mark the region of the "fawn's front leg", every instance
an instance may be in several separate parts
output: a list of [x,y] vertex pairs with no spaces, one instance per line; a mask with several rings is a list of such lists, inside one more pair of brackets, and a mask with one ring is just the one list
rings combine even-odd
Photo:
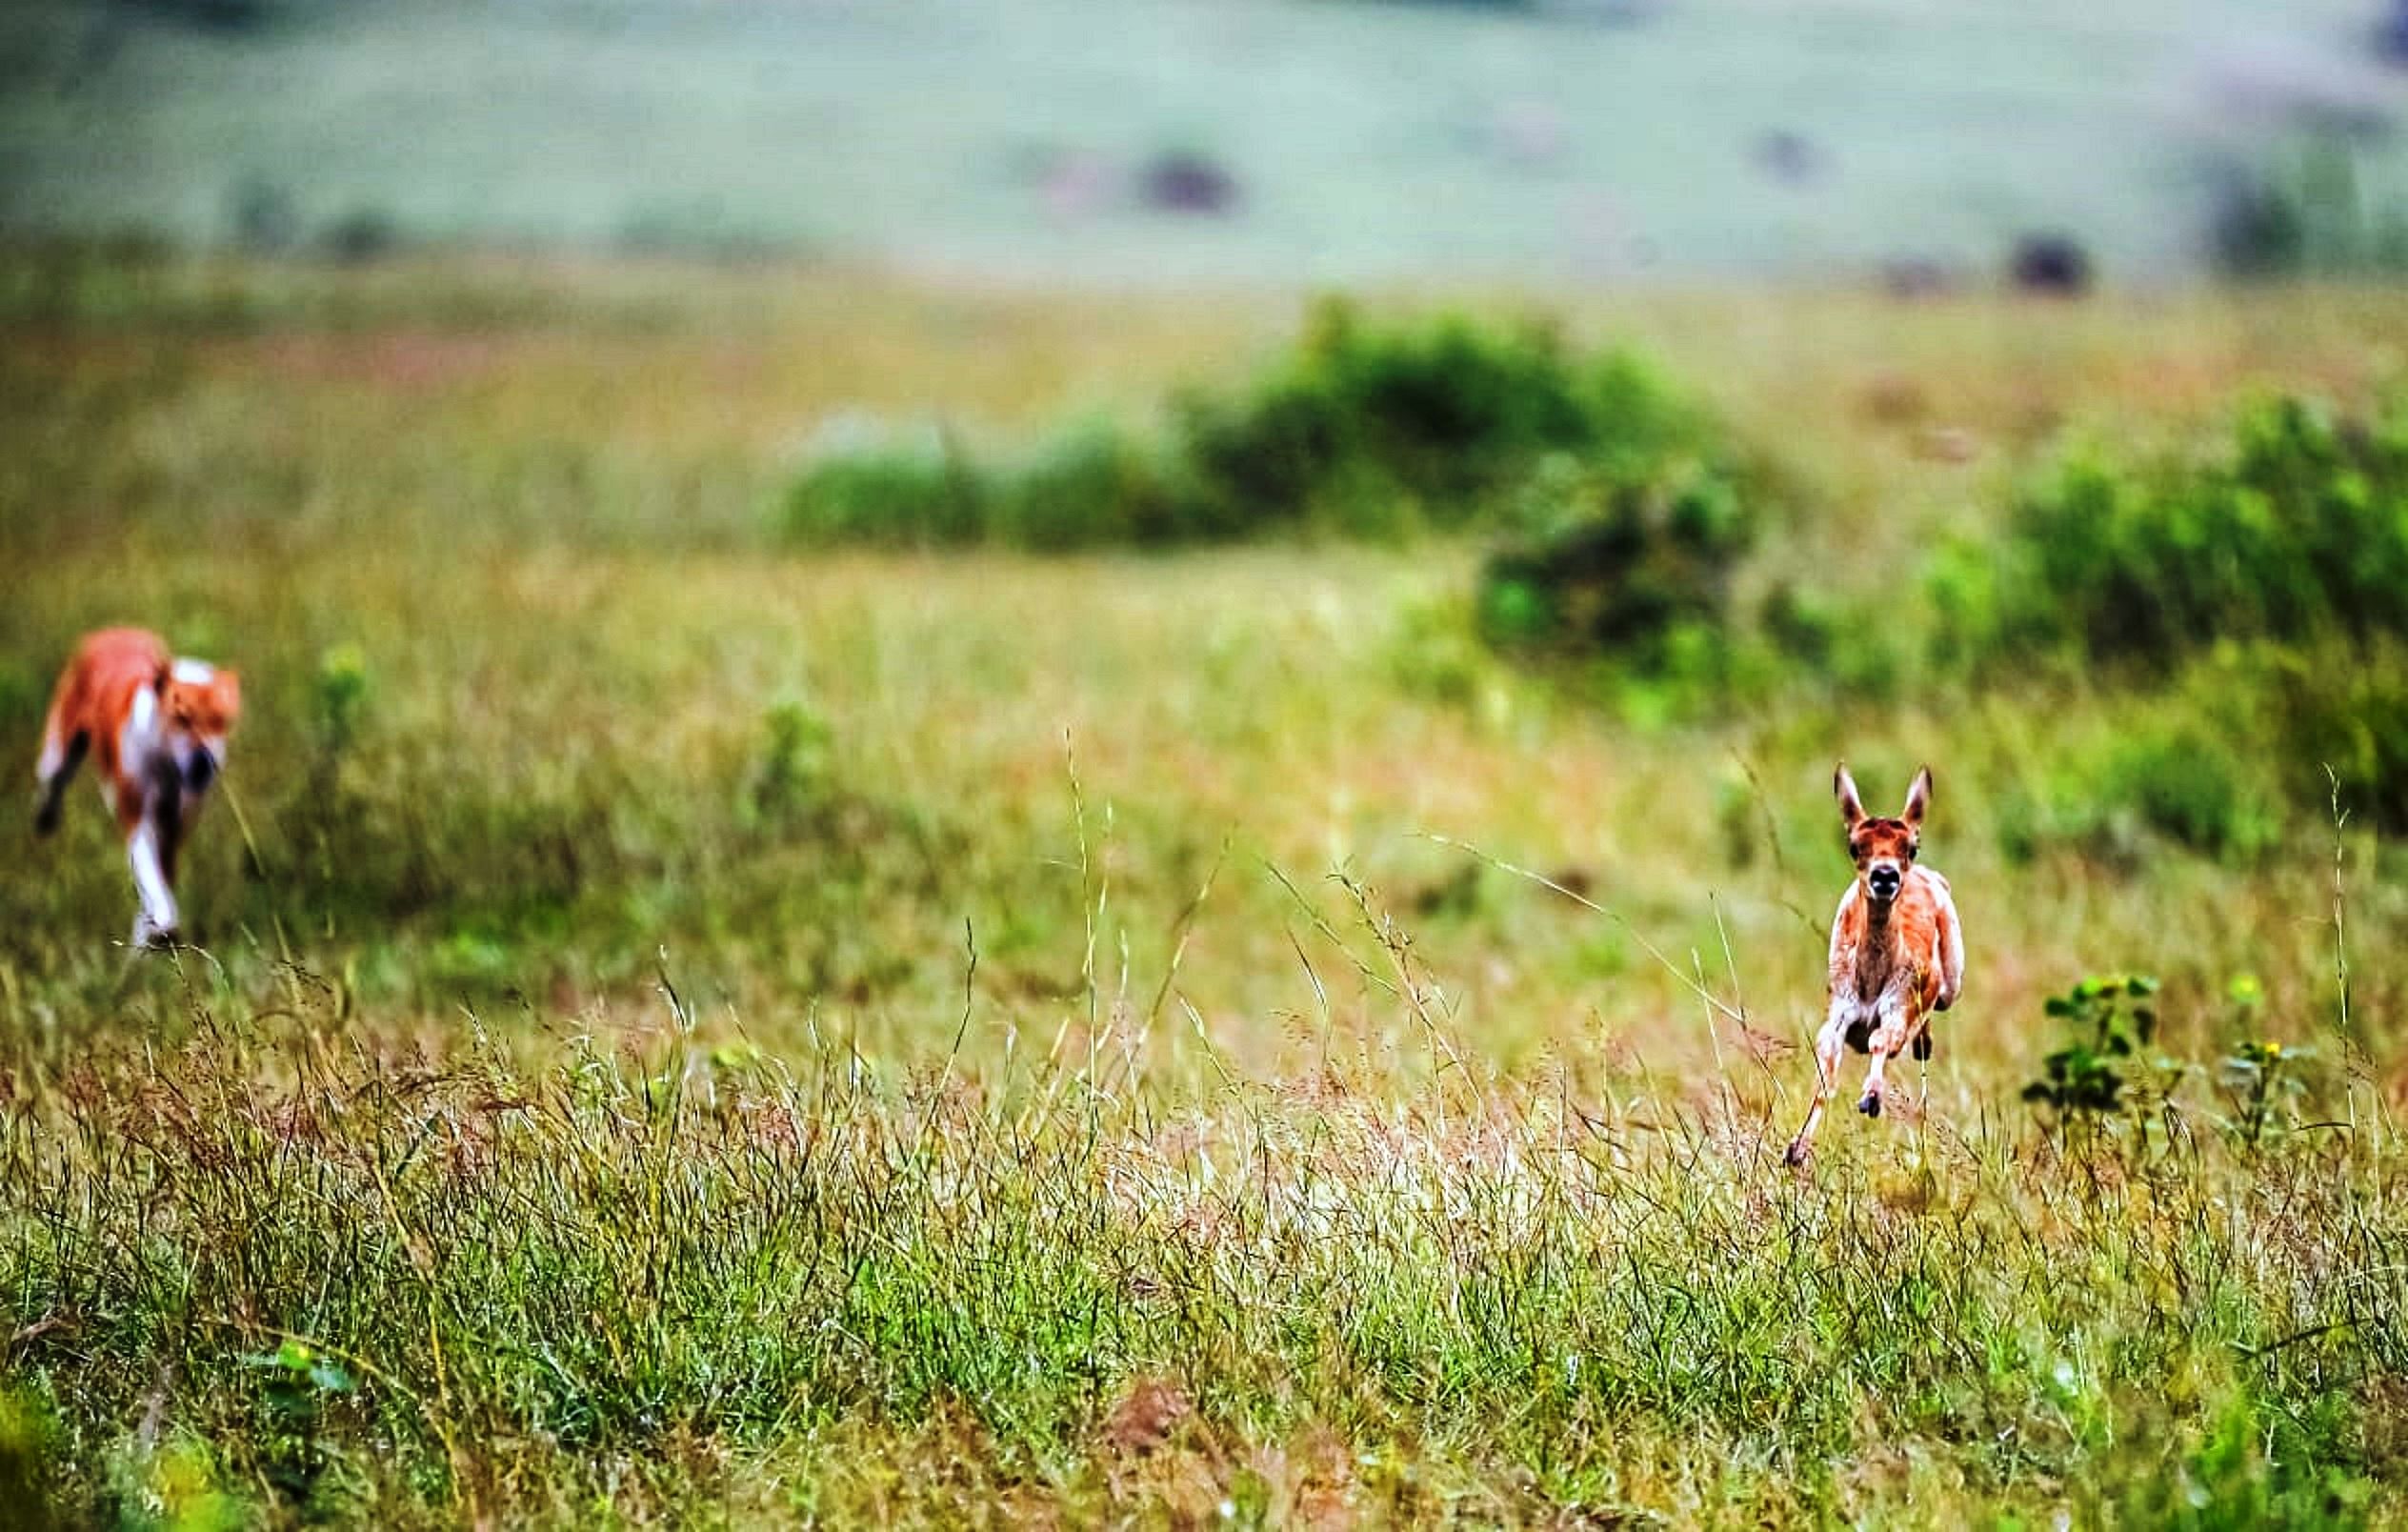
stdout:
[[1867,1117],[1880,1116],[1886,1063],[1908,1046],[1909,1040],[1916,1033],[1915,1009],[1909,997],[1895,990],[1883,996],[1878,1007],[1876,1026],[1868,1040],[1869,1066],[1865,1090],[1856,1106]]
[[181,806],[171,789],[147,804],[127,837],[128,858],[138,897],[138,909],[132,931],[132,944],[137,948],[172,945],[178,934],[179,915],[172,888],[173,869],[181,835]]

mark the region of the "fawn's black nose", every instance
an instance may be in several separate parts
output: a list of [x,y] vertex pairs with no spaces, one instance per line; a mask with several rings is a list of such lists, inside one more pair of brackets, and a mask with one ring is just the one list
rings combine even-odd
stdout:
[[187,781],[190,790],[196,793],[205,790],[213,779],[217,767],[214,757],[205,750],[195,752],[187,769]]
[[1894,866],[1882,865],[1871,869],[1867,875],[1867,883],[1870,891],[1876,898],[1886,900],[1895,897],[1901,887],[1902,874]]

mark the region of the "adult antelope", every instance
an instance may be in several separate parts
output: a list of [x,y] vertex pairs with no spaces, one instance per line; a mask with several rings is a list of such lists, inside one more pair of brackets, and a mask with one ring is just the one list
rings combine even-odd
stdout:
[[1802,1165],[1839,1070],[1842,1046],[1871,1055],[1866,1087],[1856,1106],[1868,1117],[1880,1115],[1886,1063],[1910,1046],[1918,1060],[1931,1057],[1930,1017],[1952,1006],[1961,990],[1964,942],[1950,886],[1943,875],[1917,863],[1920,829],[1934,785],[1928,766],[1917,771],[1899,817],[1867,816],[1856,785],[1843,762],[1836,772],[1835,787],[1856,876],[1841,897],[1833,922],[1829,958],[1829,1009],[1816,1046],[1817,1076],[1812,1107],[1785,1157],[1788,1165]]

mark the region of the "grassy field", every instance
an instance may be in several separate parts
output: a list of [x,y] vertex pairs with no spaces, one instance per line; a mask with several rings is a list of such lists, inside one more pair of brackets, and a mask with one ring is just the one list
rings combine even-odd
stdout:
[[[2346,135],[2371,205],[2388,210],[2408,181],[2397,133],[2403,87],[2370,46],[2380,7],[2359,0],[2298,0],[2274,14],[2249,0],[2055,0],[1976,11],[1929,0],[1555,0],[1532,6],[1162,0],[1116,5],[1102,27],[1092,0],[937,0],[906,8],[813,3],[717,6],[676,0],[523,0],[519,5],[23,1],[0,51],[0,224],[16,235],[150,232],[187,245],[450,243],[760,255],[764,251],[1121,285],[1239,279],[1341,282],[1493,272],[1544,279],[1861,272],[1885,260],[1924,259],[1991,281],[2017,235],[2063,229],[2121,277],[2198,271],[2228,183],[2290,169],[2302,137]],[[1231,177],[1235,199],[1220,217],[1182,216],[1148,207],[1146,171],[1170,155],[1196,156]],[[209,10],[251,13],[251,26],[193,25]]]
[[[1464,622],[1475,546],[1291,543],[1157,556],[792,553],[771,528],[804,443],[837,412],[941,415],[995,441],[1098,403],[1139,413],[1174,381],[1242,377],[1300,324],[1294,294],[1061,296],[840,272],[446,262],[372,269],[10,261],[0,302],[0,734],[30,762],[51,673],[80,629],[135,619],[243,672],[249,714],[185,879],[195,950],[130,958],[128,878],[87,787],[55,841],[0,824],[1,1497],[50,1496],[66,1524],[899,1522],[2344,1523],[2408,1517],[2408,1441],[2400,861],[2320,780],[2274,778],[2271,848],[2219,861],[2141,834],[2019,848],[2003,827],[2035,793],[2080,791],[2120,736],[2198,705],[2194,691],[2046,671],[1866,698],[1802,670],[1743,706],[1675,710],[1499,661]],[[1894,306],[1846,292],[1394,293],[1373,307],[1555,312],[1577,340],[1634,343],[1713,403],[1803,487],[1745,577],[1797,576],[1916,625],[1921,549],[1996,526],[2013,484],[2058,438],[2183,442],[2247,391],[2282,384],[2362,403],[2397,375],[2408,296],[2307,289]],[[1924,759],[1939,779],[1926,855],[1956,883],[1972,960],[1916,1112],[1830,1121],[1810,1176],[1777,1165],[1809,1087],[1828,912],[1847,876],[1828,783],[1838,756],[1887,804]],[[2019,1097],[2065,1036],[2043,1005],[2091,974],[2155,975],[2161,1029],[2128,1068],[2137,1108],[2061,1129]],[[2223,1060],[2266,1040],[2292,1050],[2258,1113]]]

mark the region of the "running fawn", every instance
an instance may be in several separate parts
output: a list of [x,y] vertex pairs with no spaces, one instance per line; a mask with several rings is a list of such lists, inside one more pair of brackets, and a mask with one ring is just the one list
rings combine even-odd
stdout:
[[1828,1015],[1815,1045],[1817,1075],[1812,1108],[1784,1158],[1793,1166],[1804,1164],[1827,1099],[1837,1079],[1843,1046],[1871,1056],[1866,1086],[1856,1107],[1867,1116],[1879,1116],[1887,1061],[1910,1047],[1917,1060],[1931,1057],[1930,1018],[1951,1007],[1961,991],[1964,943],[1950,886],[1944,876],[1916,862],[1920,828],[1934,786],[1928,766],[1917,772],[1899,817],[1867,816],[1856,785],[1843,762],[1836,772],[1835,786],[1856,875],[1840,899],[1830,935]]

